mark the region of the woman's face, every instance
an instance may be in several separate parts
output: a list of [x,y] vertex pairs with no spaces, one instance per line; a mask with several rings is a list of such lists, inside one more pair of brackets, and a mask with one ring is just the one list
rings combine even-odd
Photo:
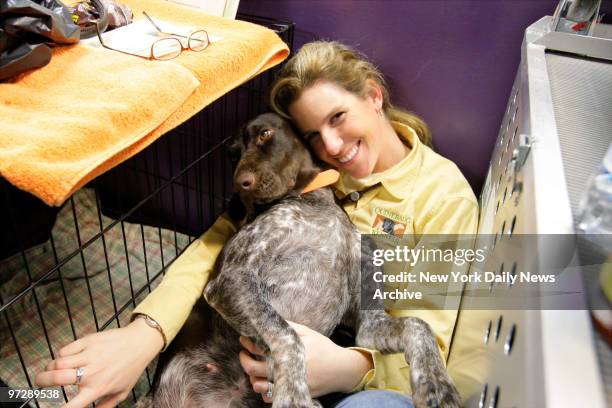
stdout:
[[330,82],[320,81],[303,91],[300,97],[289,106],[289,112],[305,139],[312,147],[319,158],[334,167],[345,171],[355,178],[362,178],[375,172],[381,156],[381,147],[380,136],[384,120],[376,113],[382,108],[382,97],[379,88],[370,84],[366,91],[366,96],[362,98]]

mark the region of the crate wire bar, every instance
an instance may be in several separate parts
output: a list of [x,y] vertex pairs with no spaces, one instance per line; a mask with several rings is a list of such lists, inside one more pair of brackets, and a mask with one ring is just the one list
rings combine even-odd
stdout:
[[[6,213],[3,223],[2,250],[0,256],[0,385],[16,388],[34,387],[34,378],[64,345],[89,333],[127,325],[131,311],[161,280],[167,268],[226,208],[230,198],[232,170],[223,144],[249,119],[267,110],[266,93],[279,67],[261,74],[218,100],[132,158],[101,176],[76,193],[59,209],[49,208],[0,179],[0,205]],[[275,31],[292,48],[294,24],[251,15],[237,15],[240,19],[263,25]],[[129,406],[148,391],[153,379],[155,361],[146,371],[123,406]],[[57,406],[53,403],[30,399],[10,406]],[[66,401],[76,393],[76,387],[61,387]]]

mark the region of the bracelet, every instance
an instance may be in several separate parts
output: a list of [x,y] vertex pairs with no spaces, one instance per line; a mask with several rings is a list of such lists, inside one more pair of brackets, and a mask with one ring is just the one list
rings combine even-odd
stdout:
[[137,319],[143,319],[148,326],[155,329],[161,334],[163,341],[163,346],[162,350],[166,349],[167,342],[166,337],[161,327],[158,322],[149,316],[145,314],[141,313],[136,313],[132,315],[131,321],[133,321]]

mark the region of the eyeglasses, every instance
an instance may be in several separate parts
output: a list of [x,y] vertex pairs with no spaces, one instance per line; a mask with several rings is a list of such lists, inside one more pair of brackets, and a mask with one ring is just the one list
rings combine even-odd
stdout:
[[[158,39],[151,44],[149,56],[146,56],[111,47],[104,43],[97,24],[95,24],[97,35],[101,45],[107,49],[142,58],[152,60],[169,60],[177,57],[185,50],[189,50],[197,52],[201,52],[209,46],[210,42],[208,34],[205,30],[201,29],[191,32],[188,36],[180,34],[166,32],[159,28],[159,27],[147,13],[143,11],[144,15],[147,19],[159,33],[172,36]],[[187,39],[187,46],[185,47],[179,38],[175,37],[179,37]]]

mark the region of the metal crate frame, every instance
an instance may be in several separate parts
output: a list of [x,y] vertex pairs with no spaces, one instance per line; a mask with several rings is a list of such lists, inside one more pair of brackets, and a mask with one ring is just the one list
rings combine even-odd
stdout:
[[[549,52],[558,50],[570,52],[574,43],[579,41],[578,54],[594,52],[590,57],[601,58],[612,42],[591,38],[594,46],[585,48],[586,38],[570,34],[550,33],[548,28],[549,16],[527,28],[522,47],[522,57],[495,145],[486,182],[481,195],[481,215],[479,233],[508,241],[516,234],[538,234],[536,251],[541,259],[556,249],[549,247],[545,234],[574,234],[574,223],[564,164],[567,158],[562,155],[561,136],[553,107],[553,92],[551,85]],[[470,362],[452,353],[470,350],[474,364],[471,368],[482,382],[474,381],[469,384],[471,391],[466,397],[466,407],[562,407],[577,406],[606,407],[598,361],[594,346],[594,335],[585,298],[581,306],[569,310],[507,310],[470,310],[469,299],[464,299],[455,334],[449,367]],[[510,254],[498,245],[493,252],[501,267],[506,264],[506,270],[532,262],[528,254]],[[574,280],[574,289],[584,284]],[[593,156],[591,160],[598,161],[603,155],[603,148],[600,157]],[[511,286],[500,290],[512,291]],[[539,262],[538,269],[546,269]],[[602,143],[607,147],[609,140]]]

